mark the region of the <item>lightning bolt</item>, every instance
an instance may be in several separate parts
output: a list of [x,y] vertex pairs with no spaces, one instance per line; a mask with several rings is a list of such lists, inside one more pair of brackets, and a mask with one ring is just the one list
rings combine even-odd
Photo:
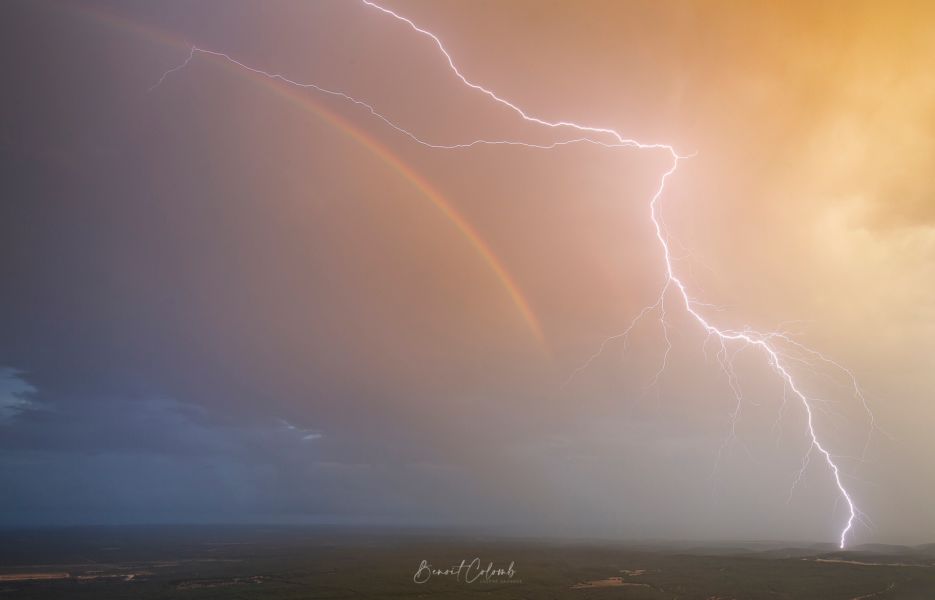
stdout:
[[[339,98],[361,108],[389,127],[420,145],[439,150],[462,150],[484,145],[499,145],[548,150],[567,145],[587,143],[608,148],[625,148],[663,152],[669,157],[670,165],[662,175],[648,203],[648,217],[659,245],[665,277],[665,282],[656,300],[645,307],[622,333],[607,338],[587,361],[572,372],[569,381],[589,366],[611,342],[628,336],[639,322],[650,313],[658,311],[666,349],[660,368],[652,380],[657,380],[666,367],[671,348],[666,299],[672,296],[706,334],[704,348],[712,338],[718,342],[717,360],[725,374],[737,403],[730,416],[730,434],[725,444],[736,437],[736,424],[743,402],[743,396],[734,373],[732,361],[737,352],[745,348],[758,350],[783,385],[783,407],[788,393],[798,400],[804,410],[809,445],[790,491],[790,498],[815,454],[822,458],[838,491],[838,501],[844,500],[848,514],[839,535],[839,545],[843,550],[856,521],[863,518],[843,480],[841,469],[816,429],[814,415],[816,399],[808,396],[790,370],[788,362],[804,360],[785,351],[780,344],[786,344],[843,372],[849,379],[854,392],[869,416],[871,433],[877,427],[866,399],[852,372],[831,359],[794,341],[783,332],[760,332],[748,329],[736,330],[719,327],[703,315],[701,311],[712,306],[695,300],[674,268],[674,257],[660,212],[659,204],[669,180],[676,172],[681,161],[692,156],[679,154],[672,145],[661,143],[646,143],[629,138],[612,128],[591,126],[563,120],[551,121],[536,116],[464,75],[439,37],[402,15],[370,0],[361,0],[363,4],[397,21],[431,41],[447,63],[450,70],[465,87],[480,93],[513,112],[525,122],[552,129],[576,132],[578,136],[545,144],[539,144],[507,139],[497,140],[479,139],[465,143],[445,144],[427,140],[398,124],[380,112],[371,104],[340,91],[326,88],[313,83],[298,82],[284,75],[249,66],[225,53],[193,46],[185,60],[162,75],[150,91],[160,86],[169,76],[186,68],[198,54],[214,56],[255,74],[293,86]],[[731,353],[730,345],[740,346]]]

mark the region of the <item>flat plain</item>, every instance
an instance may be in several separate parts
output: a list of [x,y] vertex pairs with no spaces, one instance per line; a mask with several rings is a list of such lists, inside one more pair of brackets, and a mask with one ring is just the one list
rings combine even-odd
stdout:
[[0,531],[0,599],[208,598],[271,599],[408,598],[537,598],[667,600],[706,600],[811,599],[842,600],[935,599],[935,545],[913,547],[869,545],[842,552],[828,546],[749,543],[716,544],[545,540],[473,536],[421,531],[366,530],[350,528],[230,526],[145,526]]

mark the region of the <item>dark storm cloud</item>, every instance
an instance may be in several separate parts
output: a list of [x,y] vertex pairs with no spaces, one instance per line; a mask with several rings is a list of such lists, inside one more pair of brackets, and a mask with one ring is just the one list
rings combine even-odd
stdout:
[[[374,521],[398,522],[402,518],[415,519],[414,509],[403,496],[395,500],[384,491],[407,472],[396,457],[388,457],[382,444],[369,445],[355,440],[353,452],[335,436],[320,429],[269,417],[252,422],[227,418],[194,405],[163,398],[114,398],[86,397],[36,403],[20,403],[0,423],[0,475],[6,483],[0,497],[4,527],[47,523],[187,521],[252,521],[355,522],[368,513]],[[28,383],[7,378],[3,389],[17,394],[34,390]],[[4,407],[12,405],[4,394]]]

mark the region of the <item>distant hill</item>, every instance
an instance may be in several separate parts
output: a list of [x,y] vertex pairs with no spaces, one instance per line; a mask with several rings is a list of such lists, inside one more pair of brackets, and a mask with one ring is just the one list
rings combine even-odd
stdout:
[[881,555],[903,555],[920,554],[919,547],[915,547],[900,545],[870,543],[868,544],[861,544],[850,549],[854,551],[870,553]]

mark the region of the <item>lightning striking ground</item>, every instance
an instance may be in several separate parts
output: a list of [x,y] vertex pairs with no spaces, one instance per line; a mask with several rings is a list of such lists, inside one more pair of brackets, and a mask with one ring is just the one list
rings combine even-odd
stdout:
[[[816,429],[814,414],[817,399],[807,395],[788,367],[788,361],[803,360],[784,351],[780,344],[786,344],[841,371],[847,376],[855,394],[869,416],[871,434],[876,425],[866,399],[852,372],[824,355],[800,344],[781,332],[760,332],[748,329],[736,330],[718,327],[702,314],[702,310],[711,306],[694,299],[674,269],[674,258],[658,207],[668,181],[677,171],[680,161],[691,156],[679,154],[672,145],[661,143],[646,143],[626,137],[615,129],[585,125],[570,121],[551,121],[532,115],[524,109],[464,75],[438,36],[398,13],[369,0],[361,0],[365,5],[393,18],[431,41],[444,58],[451,72],[468,88],[478,92],[512,111],[524,121],[547,128],[577,132],[578,137],[542,144],[511,140],[475,140],[467,143],[443,144],[427,140],[394,122],[369,103],[342,92],[310,83],[298,82],[283,75],[250,66],[222,52],[192,46],[188,57],[180,64],[164,73],[150,90],[157,88],[171,75],[186,68],[198,54],[214,56],[256,74],[293,86],[340,98],[363,109],[392,129],[421,145],[434,149],[454,150],[486,145],[499,145],[548,150],[567,145],[586,143],[604,147],[659,151],[667,154],[671,162],[669,167],[661,176],[655,191],[648,203],[649,216],[661,253],[666,281],[655,301],[645,307],[622,333],[607,338],[587,361],[572,372],[569,381],[589,366],[611,342],[621,338],[625,340],[639,322],[650,313],[658,311],[666,349],[656,380],[666,367],[671,343],[668,336],[669,326],[666,319],[666,298],[672,294],[706,334],[705,347],[712,338],[718,341],[717,358],[736,400],[736,406],[730,416],[730,434],[724,444],[735,438],[735,427],[744,400],[733,370],[732,358],[741,348],[757,349],[783,384],[784,404],[787,393],[798,399],[804,411],[809,445],[790,491],[790,498],[816,452],[823,459],[839,494],[838,499],[846,503],[848,515],[839,535],[839,545],[843,550],[856,521],[863,517],[843,480],[841,469]],[[739,345],[732,355],[727,348],[732,343]]]

